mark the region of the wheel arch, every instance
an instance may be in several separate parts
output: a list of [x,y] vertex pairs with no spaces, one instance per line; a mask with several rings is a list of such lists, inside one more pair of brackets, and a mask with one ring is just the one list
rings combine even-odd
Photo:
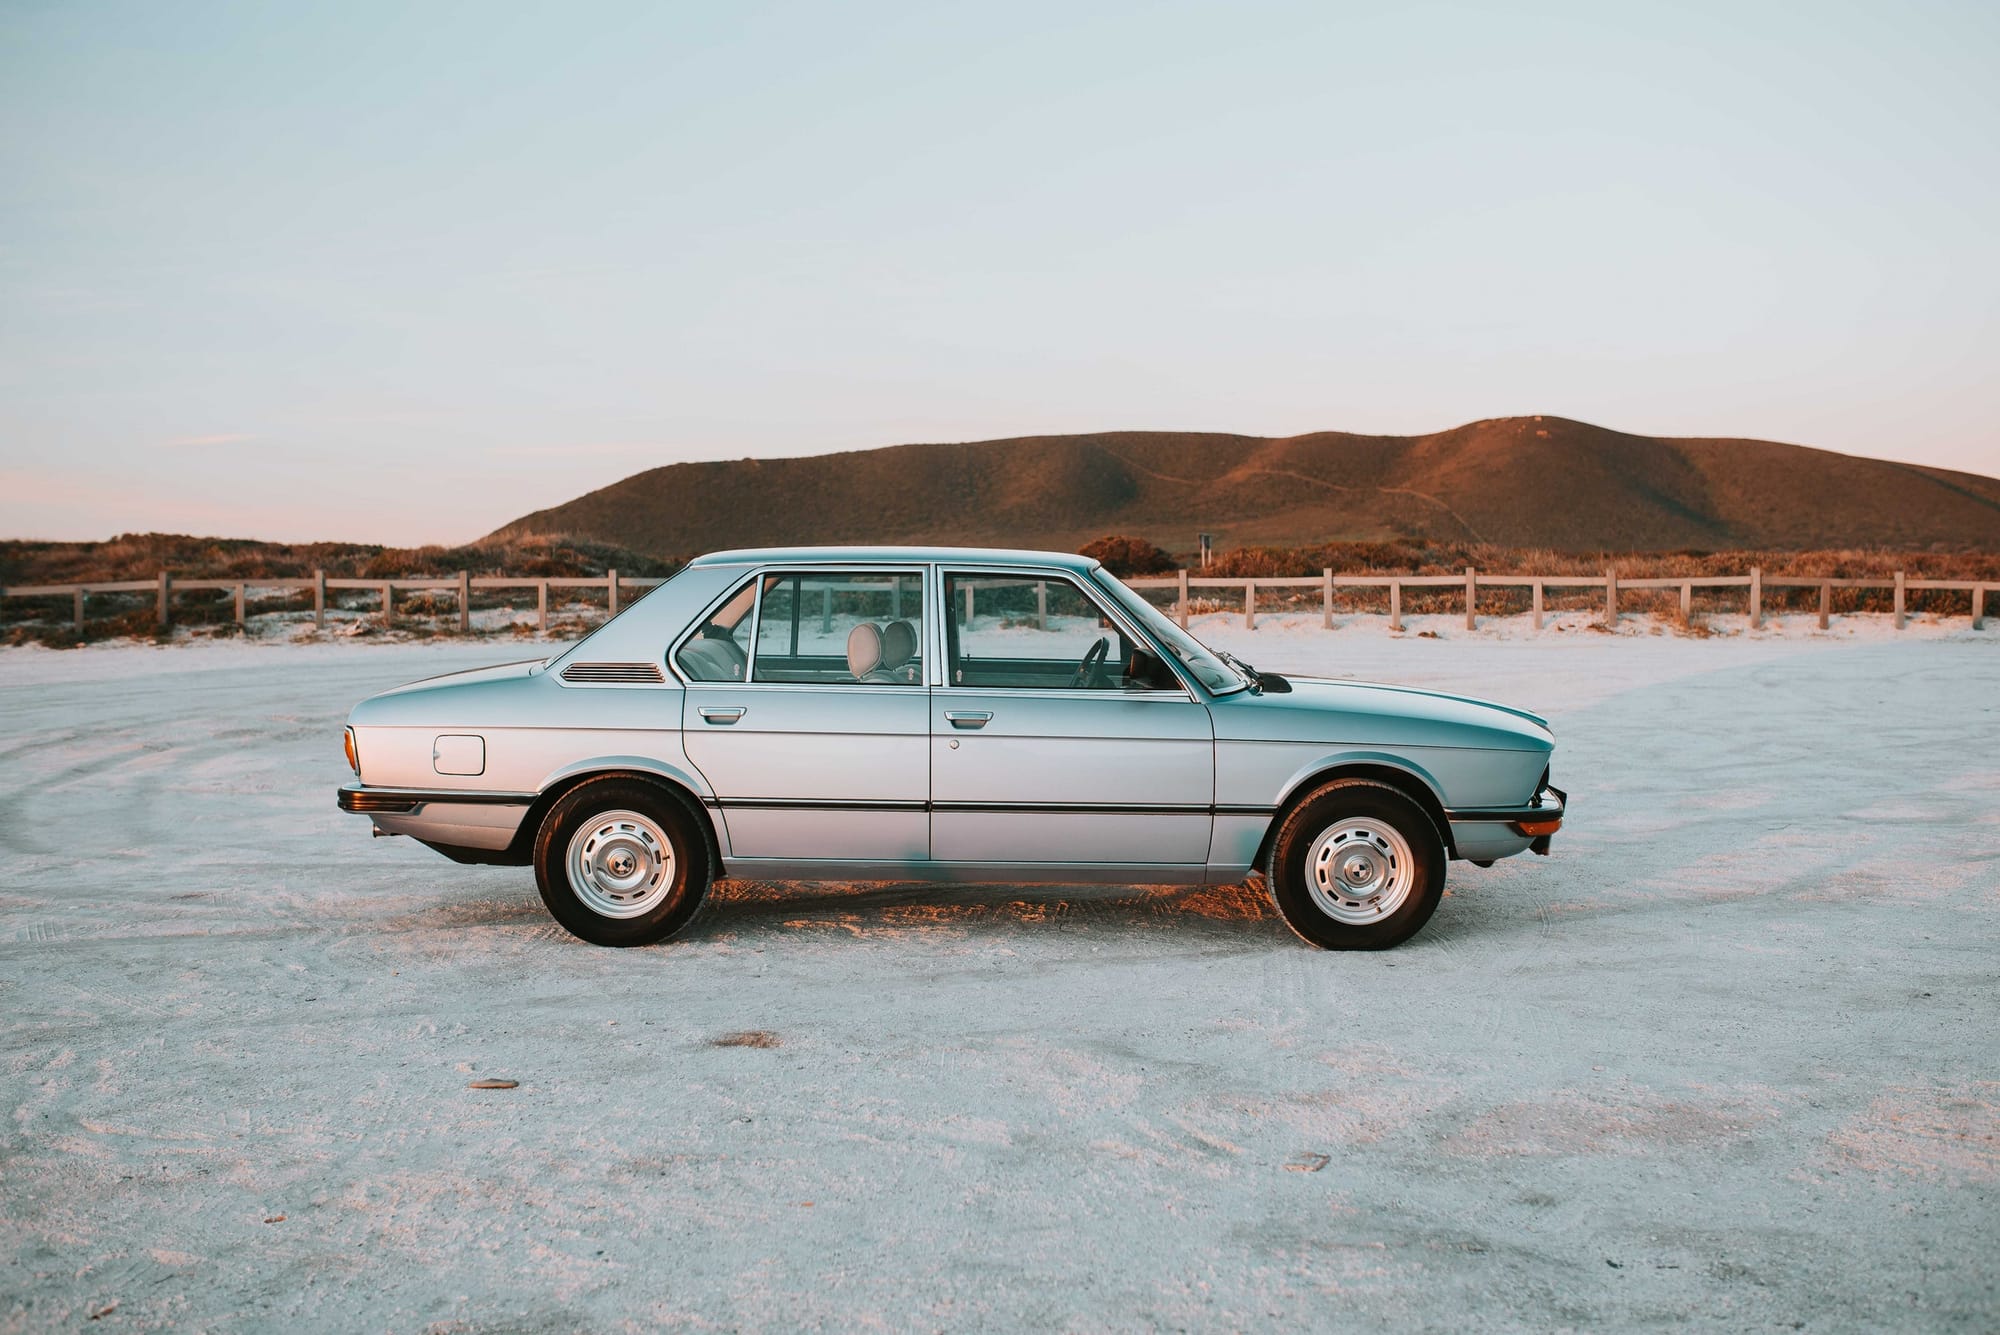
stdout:
[[722,875],[721,840],[700,788],[692,778],[658,762],[639,758],[617,757],[569,767],[545,784],[526,812],[507,852],[524,863],[531,862],[536,836],[550,809],[566,795],[585,785],[602,780],[636,781],[658,789],[664,794],[684,806],[705,838],[712,874],[718,878]]
[[1252,866],[1261,869],[1267,865],[1277,833],[1294,810],[1327,784],[1344,779],[1366,779],[1382,783],[1410,797],[1433,821],[1449,860],[1458,856],[1443,802],[1433,779],[1420,768],[1400,757],[1378,754],[1363,754],[1328,758],[1302,770],[1288,785],[1258,846]]

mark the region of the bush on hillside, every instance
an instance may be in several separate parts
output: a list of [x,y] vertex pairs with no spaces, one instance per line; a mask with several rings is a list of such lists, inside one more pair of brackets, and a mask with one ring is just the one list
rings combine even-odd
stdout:
[[1082,547],[1079,554],[1098,560],[1115,576],[1142,576],[1170,572],[1177,568],[1178,563],[1172,555],[1143,538],[1115,535],[1098,539]]

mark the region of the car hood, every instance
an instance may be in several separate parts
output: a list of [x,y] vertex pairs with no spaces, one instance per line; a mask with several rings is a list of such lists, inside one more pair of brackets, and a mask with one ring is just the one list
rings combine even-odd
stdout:
[[1213,710],[1217,739],[1314,741],[1548,751],[1554,746],[1547,720],[1531,712],[1474,698],[1389,684],[1288,676],[1291,692],[1239,693],[1217,700]]

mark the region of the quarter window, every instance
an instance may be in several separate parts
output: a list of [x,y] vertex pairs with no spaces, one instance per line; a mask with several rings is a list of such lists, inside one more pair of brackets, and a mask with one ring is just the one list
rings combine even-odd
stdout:
[[744,680],[748,662],[746,642],[750,615],[756,601],[757,581],[748,581],[724,601],[682,645],[675,655],[675,663],[688,680],[702,682],[740,682]]
[[922,575],[912,572],[796,572],[767,576],[758,616],[753,679],[759,682],[805,684],[922,685],[924,632]]

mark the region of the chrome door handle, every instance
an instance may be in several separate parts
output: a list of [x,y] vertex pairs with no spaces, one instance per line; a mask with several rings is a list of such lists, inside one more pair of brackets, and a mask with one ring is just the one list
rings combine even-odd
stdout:
[[994,717],[990,711],[946,711],[944,717],[953,727],[961,729],[981,729]]
[[722,726],[733,725],[741,719],[748,710],[744,707],[700,707],[698,711],[701,717],[709,724]]

